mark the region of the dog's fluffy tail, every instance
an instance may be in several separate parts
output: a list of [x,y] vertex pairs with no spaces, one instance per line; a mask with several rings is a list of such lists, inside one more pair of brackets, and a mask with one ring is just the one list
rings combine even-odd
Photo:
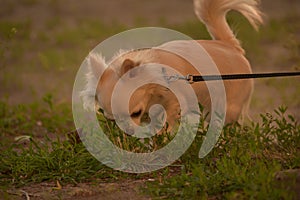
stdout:
[[198,17],[206,26],[211,36],[216,40],[220,40],[229,43],[235,47],[243,53],[245,52],[241,47],[240,42],[236,38],[234,34],[230,28],[226,20],[226,15],[228,11],[233,10],[237,11],[244,15],[255,29],[258,29],[258,25],[263,22],[262,18],[262,14],[257,7],[258,3],[256,0],[194,0],[195,13]]

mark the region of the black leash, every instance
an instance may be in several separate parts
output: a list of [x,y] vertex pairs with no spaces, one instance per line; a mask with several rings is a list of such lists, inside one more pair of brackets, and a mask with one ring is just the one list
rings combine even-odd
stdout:
[[203,75],[205,76],[197,75],[188,75],[184,78],[182,77],[177,78],[179,79],[184,79],[188,81],[189,83],[205,81],[227,80],[229,80],[249,79],[263,78],[276,77],[297,76],[300,76],[300,72],[280,72],[278,73],[263,73],[245,74],[235,74],[217,75]]

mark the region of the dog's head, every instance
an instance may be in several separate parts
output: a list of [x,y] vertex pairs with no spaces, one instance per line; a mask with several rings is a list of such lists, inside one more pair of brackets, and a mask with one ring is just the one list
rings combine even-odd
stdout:
[[[90,109],[97,109],[101,108],[106,118],[114,121],[117,117],[120,121],[125,116],[130,116],[135,125],[140,125],[148,117],[145,117],[149,112],[150,107],[155,104],[167,105],[167,102],[165,102],[164,97],[170,97],[169,90],[155,83],[151,83],[152,79],[160,79],[165,82],[161,69],[157,68],[141,67],[150,63],[149,59],[147,62],[137,60],[134,54],[130,54],[130,53],[115,59],[107,65],[103,57],[92,52],[87,59],[89,70],[86,77],[87,81],[86,89],[82,93],[85,108]],[[122,85],[128,82],[132,84],[138,83],[140,79],[148,79],[149,84],[146,84],[139,87],[131,94],[129,104],[123,100],[124,98],[129,92],[126,87],[121,90],[117,94],[113,94],[117,83]],[[113,103],[114,110],[118,111],[118,115],[113,115],[112,102],[112,96],[115,95],[119,99]],[[132,132],[132,125],[127,125],[126,132]]]

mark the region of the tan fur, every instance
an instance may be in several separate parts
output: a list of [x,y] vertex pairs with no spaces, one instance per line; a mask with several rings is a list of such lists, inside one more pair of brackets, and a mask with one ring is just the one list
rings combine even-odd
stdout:
[[[257,2],[253,0],[194,0],[196,14],[206,26],[214,40],[201,40],[197,41],[208,53],[215,63],[221,74],[252,73],[250,65],[244,55],[244,51],[226,21],[226,15],[229,10],[235,10],[243,14],[255,28],[262,22],[261,14],[257,7]],[[101,107],[104,111],[106,117],[113,119],[111,104],[112,93],[117,82],[122,75],[134,68],[146,63],[160,63],[171,67],[183,74],[197,74],[199,73],[189,62],[175,54],[158,49],[154,48],[144,50],[127,52],[123,52],[117,56],[110,62],[108,68],[103,59],[101,60],[99,56],[92,54],[88,57],[89,63],[91,68],[99,68],[90,71],[94,73],[94,77],[89,73],[87,77],[89,81],[102,75],[97,87],[96,96]],[[167,115],[166,121],[169,125],[169,131],[175,125],[176,121],[179,117],[180,110],[178,102],[172,92],[166,88],[155,84],[148,84],[138,89],[131,97],[129,107],[129,111],[135,124],[140,124],[143,114],[147,113],[153,104],[161,104],[165,108]],[[248,107],[253,89],[253,80],[240,80],[224,81],[227,102],[226,117],[226,123],[236,122],[242,113],[246,112]],[[206,85],[204,82],[191,84],[194,90],[200,103],[210,111],[210,99]],[[149,71],[149,77],[158,77],[162,73],[158,71]],[[179,41],[177,45],[185,51],[184,42]],[[120,101],[120,109],[127,106]],[[134,77],[138,74],[131,74]],[[86,91],[89,91],[88,86]]]

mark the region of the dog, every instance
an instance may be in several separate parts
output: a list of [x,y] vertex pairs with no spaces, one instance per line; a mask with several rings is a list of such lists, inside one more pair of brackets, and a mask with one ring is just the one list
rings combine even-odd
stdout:
[[[112,110],[112,94],[118,80],[127,73],[131,73],[126,78],[135,78],[139,76],[139,70],[135,70],[148,63],[157,63],[169,66],[182,74],[198,74],[199,72],[187,61],[181,57],[171,52],[164,51],[158,48],[150,48],[133,51],[118,53],[108,65],[105,60],[100,54],[94,53],[90,53],[87,59],[89,70],[86,77],[87,84],[82,94],[85,109],[89,107],[94,108],[95,102],[103,111],[106,118],[115,120]],[[226,15],[228,11],[233,10],[240,12],[243,16],[247,18],[251,25],[256,29],[263,23],[262,14],[258,7],[258,2],[255,0],[194,0],[194,7],[196,15],[205,25],[213,40],[196,40],[194,41],[202,46],[213,60],[221,74],[225,74],[252,73],[251,67],[248,61],[245,57],[245,51],[231,29],[226,21]],[[175,94],[166,87],[155,84],[147,84],[137,89],[132,95],[128,105],[123,105],[121,100],[118,109],[129,108],[129,115],[136,125],[140,125],[143,121],[143,117],[148,113],[151,107],[156,104],[160,104],[165,110],[167,116],[162,118],[163,125],[168,125],[167,131],[171,131],[180,117],[181,108]],[[226,110],[225,123],[232,123],[238,121],[246,112],[248,108],[253,90],[253,80],[249,79],[242,80],[230,80],[224,81],[224,85],[226,93]],[[208,90],[206,84],[202,83],[195,83],[191,85],[197,97],[199,103],[210,111],[211,103]],[[189,41],[175,41],[162,45],[185,52],[189,55],[195,57],[199,56],[189,46]],[[149,70],[147,73],[152,77],[161,77],[163,71],[155,70]],[[93,89],[93,85],[98,86]],[[125,132],[131,132],[130,129]]]

